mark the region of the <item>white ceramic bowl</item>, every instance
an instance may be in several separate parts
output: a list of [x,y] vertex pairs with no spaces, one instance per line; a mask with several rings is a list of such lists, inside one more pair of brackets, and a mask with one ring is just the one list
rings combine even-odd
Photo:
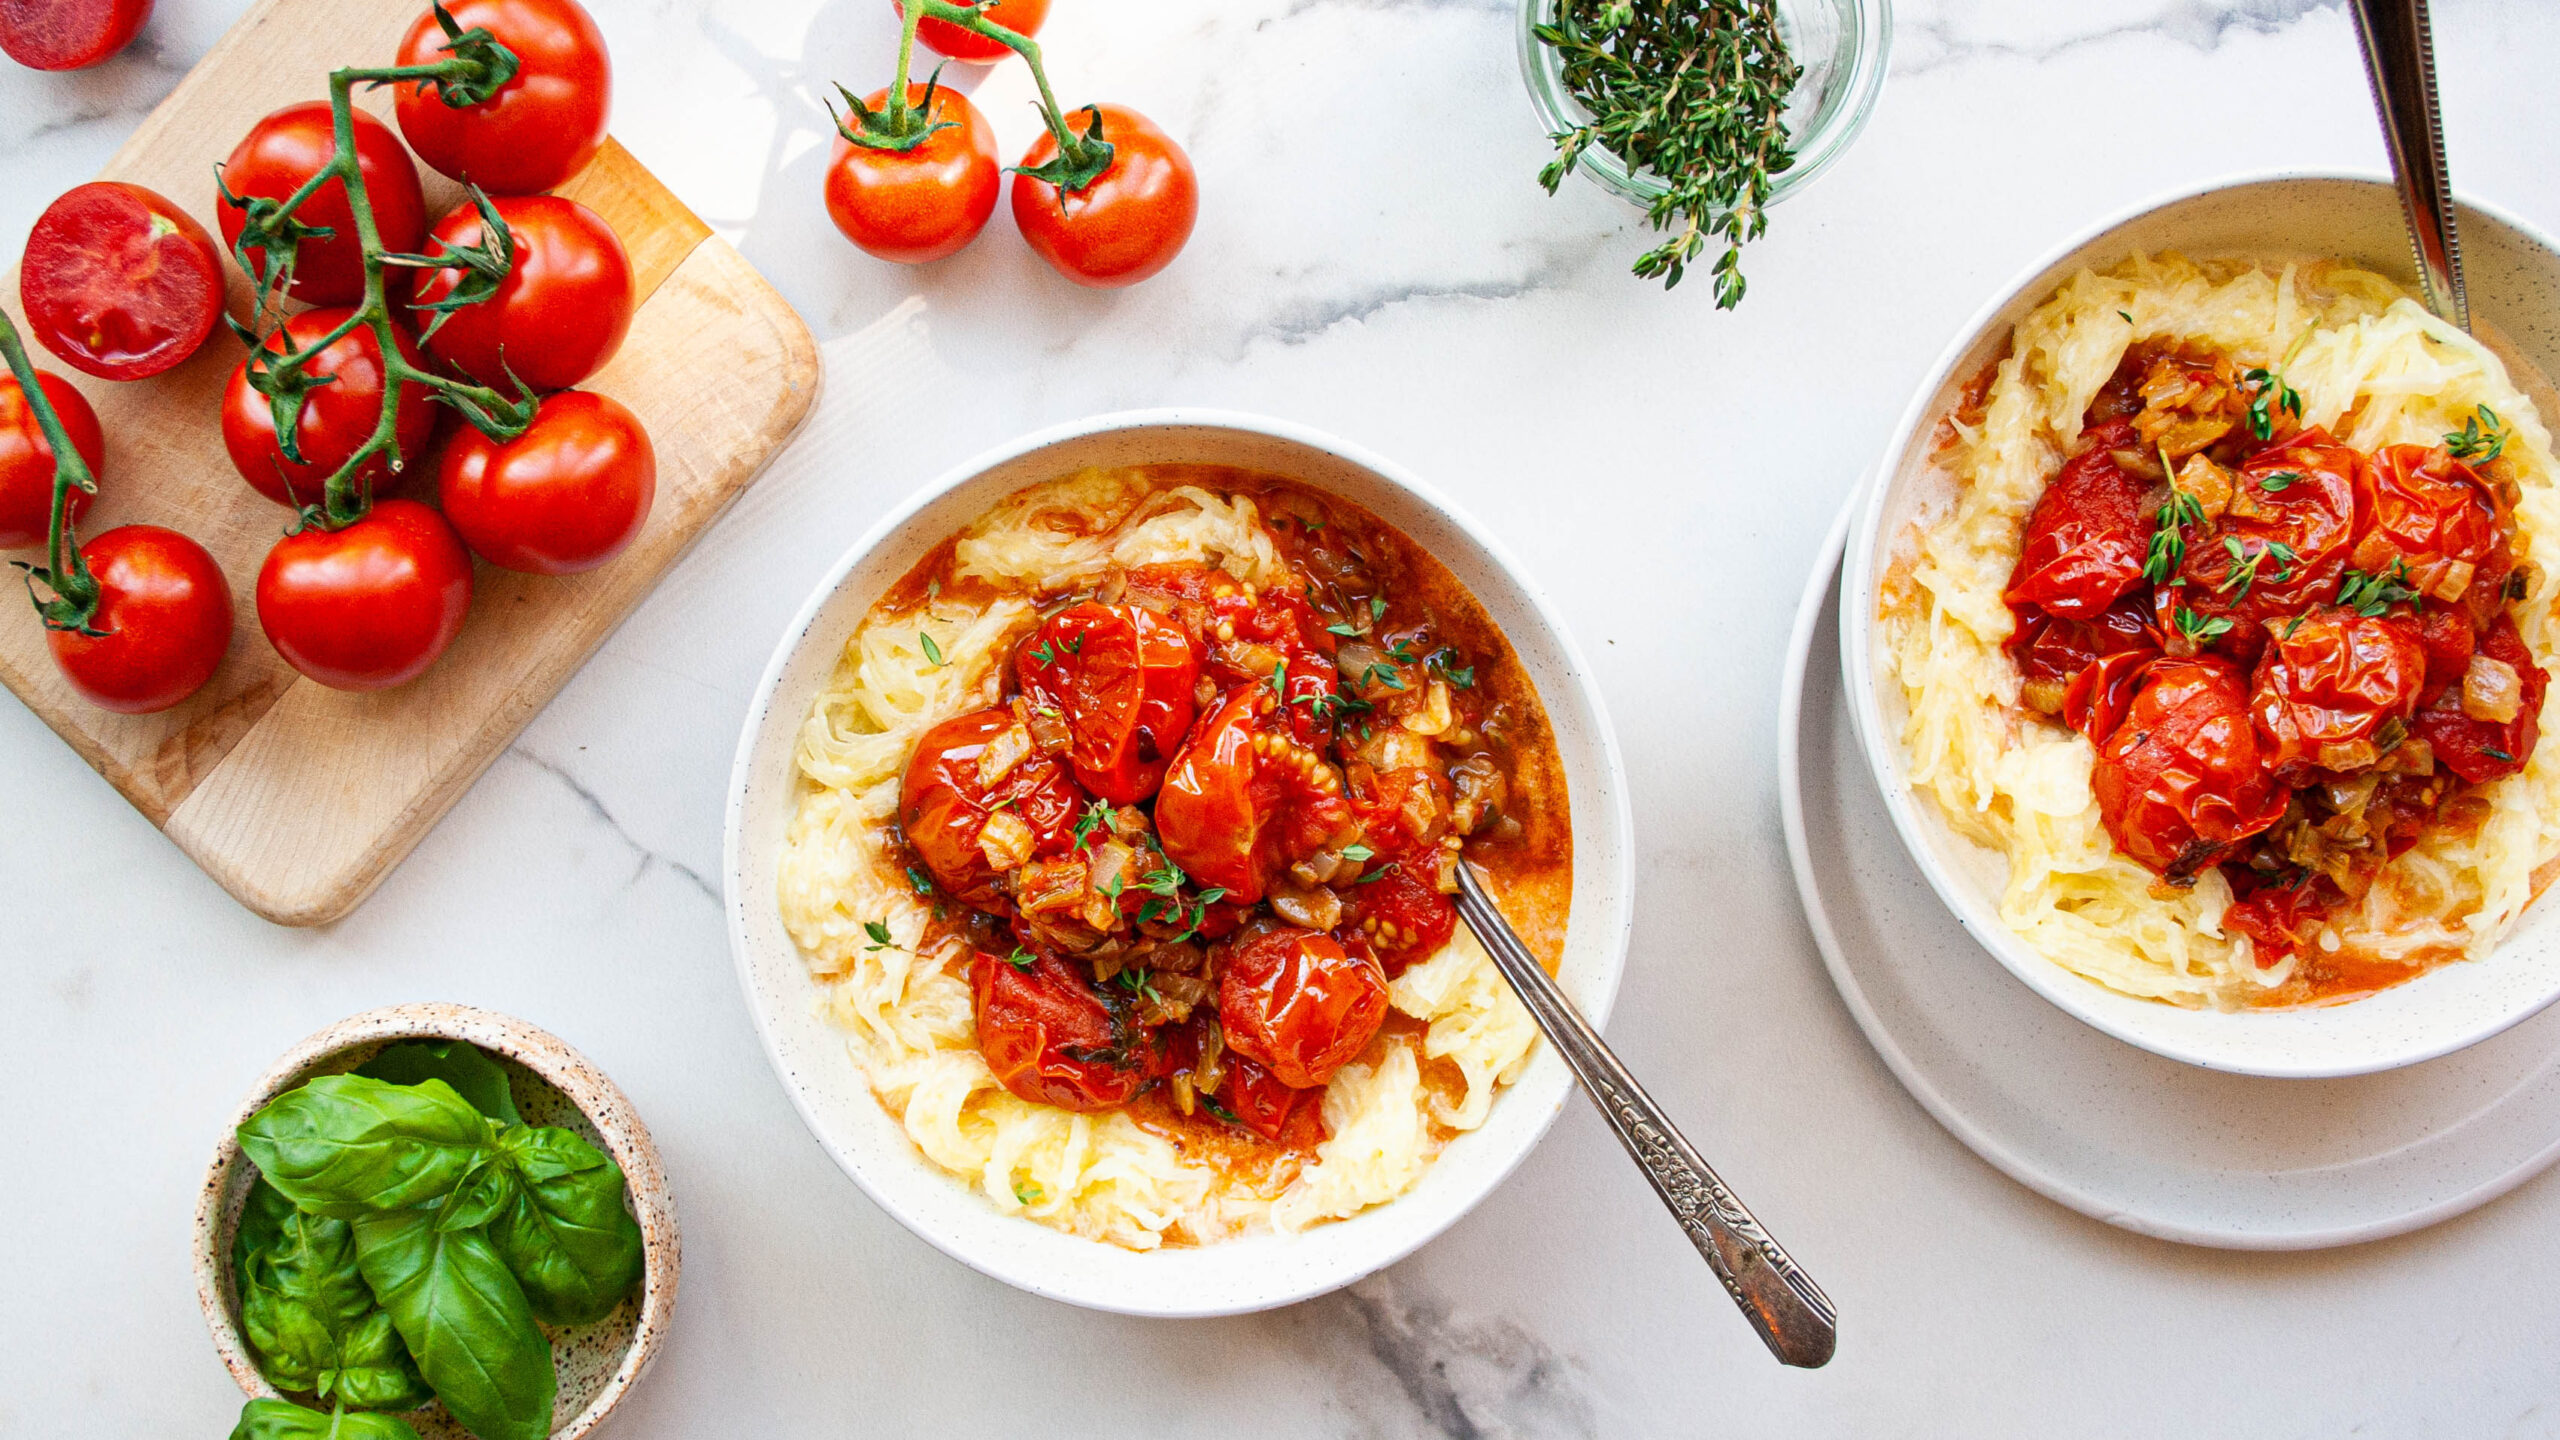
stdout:
[[1290,1236],[1266,1235],[1144,1254],[1074,1237],[1001,1212],[927,1160],[874,1097],[839,1031],[816,1014],[817,992],[777,912],[777,855],[798,795],[793,746],[810,704],[869,605],[928,551],[1010,492],[1087,466],[1187,462],[1223,464],[1279,474],[1357,503],[1399,529],[1446,565],[1501,627],[1539,690],[1568,776],[1576,879],[1559,982],[1594,1024],[1606,1020],[1620,976],[1631,918],[1633,845],[1617,746],[1587,665],[1548,604],[1491,539],[1438,494],[1390,462],[1300,427],[1256,417],[1192,409],[1110,414],[1034,434],[960,466],[875,525],[820,583],[779,644],[750,709],[731,782],[723,881],[741,984],[776,1072],[819,1142],[879,1205],[928,1242],[985,1274],[1034,1293],[1092,1308],[1150,1316],[1209,1316],[1271,1308],[1334,1290],[1399,1259],[1444,1230],[1490,1192],[1533,1148],[1569,1097],[1574,1081],[1552,1047],[1543,1045],[1479,1130],[1455,1139],[1407,1195],[1363,1214]]
[[[1900,736],[1905,709],[1899,686],[1877,662],[1879,641],[1873,622],[1878,579],[1922,498],[1928,438],[1966,380],[2001,351],[2013,326],[2081,267],[2102,268],[2139,251],[2176,250],[2198,258],[2227,255],[2337,257],[2415,284],[2398,201],[2386,179],[2359,175],[2289,173],[2210,183],[2109,219],[2031,267],[1964,330],[1917,392],[1885,455],[1849,540],[1842,616],[1844,665],[1858,731],[1903,839],[1938,893],[1985,948],[2039,995],[2110,1035],[2167,1057],[2220,1070],[2280,1077],[2319,1077],[2366,1073],[2416,1063],[2486,1039],[2560,998],[2560,906],[2547,900],[2531,908],[2489,960],[2444,965],[2407,984],[2345,1005],[2264,1013],[2194,1011],[2120,995],[2046,959],[2000,921],[1997,900],[2006,869],[2001,857],[1953,834],[1933,805],[1909,786]],[[2463,200],[2460,229],[2475,331],[2515,369],[2547,421],[2560,420],[2560,397],[2527,379],[2518,359],[2543,376],[2560,375],[2560,247],[2512,216]]]

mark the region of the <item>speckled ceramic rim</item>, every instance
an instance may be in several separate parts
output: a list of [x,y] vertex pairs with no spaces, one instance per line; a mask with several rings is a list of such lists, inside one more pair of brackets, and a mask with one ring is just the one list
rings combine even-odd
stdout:
[[[781,1006],[815,1007],[815,991],[801,974],[788,999],[760,992],[759,945],[786,946],[757,858],[745,853],[751,793],[789,781],[786,750],[767,737],[776,724],[796,735],[810,689],[780,693],[785,677],[811,644],[836,654],[851,629],[838,605],[857,617],[878,587],[843,595],[874,551],[903,544],[921,515],[937,540],[975,515],[952,512],[956,493],[1008,470],[1006,490],[1090,463],[1063,459],[1046,475],[1021,469],[1055,449],[1063,454],[1161,430],[1273,448],[1276,459],[1258,468],[1286,471],[1279,450],[1361,474],[1474,549],[1509,595],[1497,597],[1448,554],[1442,557],[1497,618],[1516,607],[1545,633],[1531,637],[1516,620],[1507,627],[1555,725],[1568,772],[1576,842],[1575,900],[1563,977],[1575,1001],[1595,1024],[1605,1021],[1615,997],[1633,921],[1633,834],[1622,761],[1590,668],[1552,607],[1498,543],[1437,492],[1386,460],[1300,425],[1218,410],[1172,409],[1108,414],[1037,432],[959,465],[878,522],[823,579],[784,635],[750,708],[732,777],[723,882],[742,988],[775,1072],[819,1143],[875,1203],[931,1244],[981,1273],[1036,1294],[1095,1309],[1162,1317],[1216,1316],[1273,1308],[1329,1292],[1399,1260],[1464,1216],[1528,1156],[1571,1095],[1575,1082],[1551,1046],[1540,1046],[1483,1129],[1453,1140],[1412,1192],[1360,1215],[1287,1236],[1257,1235],[1206,1247],[1139,1254],[1001,1214],[957,1181],[934,1172],[868,1092],[840,1037],[813,1059],[824,1073],[799,1074]],[[1553,657],[1542,668],[1533,647]],[[1569,740],[1569,723],[1588,733]]]
[[[2286,186],[2356,187],[2354,211],[2323,211],[2323,225],[2372,231],[2386,209],[2395,236],[2400,212],[2387,178],[2372,173],[2286,170],[2203,182],[2136,205],[2096,224],[2031,263],[1966,325],[1914,393],[1868,489],[1847,542],[1841,627],[1845,675],[1854,725],[1902,840],[1933,888],[1983,947],[2037,994],[2105,1034],[2172,1059],[2213,1069],[2278,1078],[2327,1078],[2393,1069],[2444,1055],[2497,1034],[2560,999],[2560,911],[2546,902],[2531,909],[2500,946],[2499,958],[2532,954],[2530,971],[2510,965],[2509,989],[2487,1001],[2471,994],[2447,998],[2452,976],[2479,985],[2476,966],[2447,966],[2353,1005],[2268,1013],[2201,1013],[2118,995],[2047,960],[1999,920],[1996,900],[1979,881],[1955,873],[1953,832],[1905,780],[1901,742],[1885,718],[1872,622],[1886,518],[1902,498],[1901,480],[1961,371],[1994,352],[2007,327],[2082,264],[2108,264],[2130,252],[2126,235],[2153,220],[2187,222],[2186,207],[2255,189],[2268,190],[2267,208]],[[2487,300],[2485,256],[2501,245],[2539,254],[2526,287],[2548,314],[2560,289],[2560,248],[2533,226],[2495,207],[2460,196],[2466,231],[2474,314],[2490,325],[2507,320]],[[2405,277],[2410,265],[2404,236],[2393,246],[2335,244],[2309,253],[2350,254]],[[2559,357],[2552,336],[2528,316],[2515,340]],[[2176,249],[2175,239],[2161,236],[2153,244]],[[2197,253],[2225,253],[2208,244]]]
[[644,1123],[619,1087],[575,1049],[537,1026],[496,1012],[447,1003],[413,1003],[372,1010],[329,1025],[290,1048],[263,1076],[226,1125],[200,1193],[193,1229],[194,1267],[199,1299],[218,1353],[244,1393],[254,1398],[279,1395],[258,1370],[234,1319],[229,1252],[243,1159],[236,1128],[274,1097],[323,1071],[330,1059],[358,1046],[418,1038],[460,1039],[518,1062],[558,1090],[585,1116],[625,1174],[629,1196],[642,1229],[645,1264],[642,1298],[633,1334],[620,1364],[588,1406],[552,1431],[554,1440],[579,1440],[594,1431],[653,1363],[673,1312],[681,1271],[681,1247],[676,1212],[657,1149]]

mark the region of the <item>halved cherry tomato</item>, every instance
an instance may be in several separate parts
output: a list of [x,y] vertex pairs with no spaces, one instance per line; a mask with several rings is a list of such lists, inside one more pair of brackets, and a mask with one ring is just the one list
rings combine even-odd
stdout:
[[[917,38],[937,53],[966,63],[993,64],[1015,53],[1001,41],[990,39],[943,20],[928,18],[918,22]],[[1051,0],[994,0],[980,12],[985,19],[1028,37],[1036,36],[1047,15]],[[902,20],[905,13],[903,5],[892,0],[893,9]]]
[[1049,617],[1016,648],[1015,666],[1025,697],[1034,705],[1057,711],[1072,740],[1069,755],[1079,781],[1093,794],[1116,805],[1139,804],[1157,792],[1174,751],[1193,722],[1198,665],[1189,636],[1157,612],[1137,605],[1107,606],[1089,601]]
[[2516,669],[2522,685],[2522,704],[2514,719],[2504,722],[2474,720],[2462,711],[2460,686],[2450,688],[2418,715],[2412,728],[2431,745],[2436,761],[2475,786],[2520,772],[2530,760],[2539,738],[2539,716],[2550,678],[2522,640],[2512,616],[2502,611],[2478,637],[2477,654],[2503,662]]
[[1222,946],[1219,968],[1218,1011],[1227,1046],[1236,1054],[1264,1066],[1281,1084],[1300,1089],[1324,1086],[1337,1068],[1360,1055],[1383,1022],[1389,1005],[1386,980],[1374,959],[1353,955],[1329,935],[1267,922],[1250,925]]
[[1260,899],[1280,872],[1331,844],[1346,844],[1358,838],[1358,826],[1342,796],[1341,781],[1316,750],[1292,738],[1277,713],[1279,702],[1267,686],[1240,687],[1194,727],[1159,790],[1154,814],[1162,849],[1200,885],[1224,888],[1230,901],[1246,905]]
[[60,71],[96,66],[117,54],[133,41],[152,13],[153,0],[0,0],[0,49],[18,63],[37,70]]
[[654,451],[642,423],[625,407],[604,395],[572,390],[545,397],[529,430],[512,441],[496,442],[465,425],[446,449],[440,467],[440,500],[445,515],[476,554],[501,567],[535,574],[566,575],[596,568],[620,553],[641,532],[654,501],[656,466]]
[[[249,385],[246,358],[234,368],[224,394],[221,422],[225,447],[236,469],[253,488],[277,503],[297,508],[321,502],[327,478],[371,438],[380,421],[385,384],[378,341],[369,325],[360,326],[330,344],[311,365],[310,374],[334,377],[305,395],[295,425],[300,462],[286,457],[278,445],[272,405]],[[403,387],[394,429],[404,467],[422,464],[438,420],[426,386],[412,382]],[[300,311],[264,343],[270,353],[283,354],[306,347],[326,336],[354,312],[344,307]],[[387,453],[368,460],[360,473],[360,484],[372,488],[392,472]],[[395,319],[392,326],[405,358],[413,365],[423,365],[408,331]]]
[[1304,744],[1321,745],[1333,736],[1332,718],[1341,708],[1335,659],[1338,641],[1307,601],[1294,589],[1247,587],[1220,568],[1189,562],[1141,566],[1127,573],[1127,591],[1133,602],[1161,607],[1193,640],[1204,672],[1222,694],[1240,686],[1277,684],[1288,709],[1289,730]]
[[948,719],[927,731],[919,741],[903,781],[900,810],[905,837],[937,884],[948,894],[976,908],[998,914],[1012,914],[1010,903],[996,883],[1001,873],[985,854],[980,840],[991,815],[1000,808],[1019,817],[1033,831],[1033,856],[1044,858],[1063,854],[1073,846],[1073,823],[1087,800],[1064,763],[1031,749],[987,785],[981,763],[990,742],[1021,725],[1009,709],[995,708]]
[[2493,613],[2503,598],[2499,592],[2514,564],[2506,535],[2505,508],[2485,479],[2441,446],[2393,445],[2367,457],[2357,470],[2361,530],[2349,562],[2364,574],[2391,575],[2405,573],[2405,584],[2423,596],[2446,603],[2487,602],[2467,606],[2475,625]]
[[[635,303],[633,275],[626,252],[609,224],[587,207],[562,197],[536,195],[499,198],[492,203],[513,236],[513,268],[491,297],[453,311],[431,334],[432,313],[422,308],[454,291],[457,271],[424,271],[417,287],[417,320],[427,350],[479,383],[513,394],[509,373],[540,392],[567,389],[589,378],[613,357],[629,328]],[[478,211],[466,201],[435,224],[426,253],[437,256],[479,244],[483,234]]]
[[2215,656],[2157,660],[2145,670],[2140,688],[2120,725],[2100,744],[2092,783],[2105,825],[2121,851],[2177,883],[2224,859],[2237,843],[2272,826],[2285,812],[2288,794],[2269,780],[2250,718],[2246,680],[2236,666]]
[[2350,771],[2372,764],[2372,757],[2341,756],[2335,748],[2373,741],[2386,720],[2405,719],[2415,712],[2429,667],[2417,622],[2407,617],[2371,617],[2330,605],[2278,625],[2255,674],[2253,705],[2263,761],[2283,779],[2317,766]]
[[1453,902],[1436,887],[1436,862],[1429,856],[1376,863],[1354,883],[1336,887],[1344,906],[1341,933],[1357,934],[1376,956],[1385,975],[1392,979],[1412,964],[1429,959],[1451,941],[1457,920]]
[[[396,115],[402,134],[425,163],[457,181],[476,184],[491,195],[522,195],[553,189],[586,168],[606,139],[613,77],[604,38],[589,13],[573,0],[454,0],[446,8],[461,31],[484,28],[518,58],[519,71],[488,100],[459,109],[447,106],[432,81],[400,86],[396,93]],[[447,39],[431,11],[415,20],[402,42],[397,63],[405,68],[444,60]]]
[[[1199,197],[1196,171],[1186,153],[1160,128],[1135,111],[1116,105],[1099,105],[1104,139],[1115,148],[1107,167],[1089,186],[1071,193],[1020,172],[1014,177],[1010,203],[1019,229],[1034,251],[1071,281],[1090,288],[1117,288],[1136,284],[1162,271],[1181,251],[1196,224]],[[1056,136],[1045,129],[1016,167],[1021,171],[1044,165],[1058,155]],[[1090,110],[1070,111],[1067,122],[1081,135],[1090,121]]]
[[[15,378],[0,374],[0,550],[44,545],[49,537],[55,473],[54,452]],[[102,480],[103,436],[93,408],[70,382],[49,372],[38,371],[39,384],[77,452],[84,458],[94,478]],[[74,486],[65,497],[71,520],[76,524],[94,501],[94,494]]]
[[1301,1101],[1315,1096],[1314,1103],[1320,1104],[1320,1092],[1293,1088],[1280,1082],[1270,1071],[1251,1060],[1236,1056],[1228,1057],[1219,1095],[1223,1103],[1239,1124],[1267,1140],[1280,1141]]
[[208,551],[190,537],[162,527],[137,524],[110,529],[84,544],[81,552],[100,587],[100,603],[88,626],[104,635],[49,629],[47,635],[55,660],[72,687],[90,703],[117,713],[142,714],[168,709],[198,692],[217,670],[230,644],[235,614],[227,579]]
[[[934,86],[927,122],[942,125],[911,149],[901,151],[858,146],[838,135],[824,180],[825,206],[838,229],[859,248],[878,259],[907,264],[925,264],[957,252],[976,238],[991,215],[1002,185],[994,129],[969,98],[953,88]],[[887,104],[886,87],[866,98],[865,105],[876,111]],[[924,105],[927,86],[910,84],[909,104]]]
[[21,270],[21,302],[29,326],[51,352],[84,373],[112,380],[133,380],[163,373],[192,356],[210,334],[222,309],[225,291],[221,262],[210,234],[173,201],[143,187],[121,182],[91,182],[63,194],[39,216],[28,239]]
[[256,604],[262,626],[277,651],[302,674],[334,689],[363,691],[389,688],[416,678],[437,660],[463,627],[472,589],[471,559],[449,525],[435,511],[412,500],[378,501],[363,519],[334,532],[310,525],[280,540],[266,559],[257,581]]
[[2141,507],[2149,482],[2120,468],[2112,452],[2135,443],[2130,423],[2120,422],[2088,432],[2082,450],[2064,465],[2030,512],[2018,559],[2003,599],[2013,607],[2034,606],[2051,615],[2073,620],[2095,619],[2141,583],[2153,520]]
[[1382,858],[1414,860],[1435,868],[1438,843],[1447,833],[1452,801],[1451,786],[1446,774],[1434,766],[1406,766],[1378,769],[1355,753],[1344,766],[1346,800],[1360,825],[1362,841]]
[[[220,187],[240,199],[287,200],[333,159],[335,148],[333,110],[327,102],[290,104],[264,117],[243,138],[219,171]],[[343,182],[333,179],[314,192],[295,212],[296,221],[332,231],[328,238],[306,238],[296,243],[291,258],[293,278],[285,293],[312,305],[352,306],[364,297],[362,249]],[[382,243],[390,252],[415,254],[427,232],[421,181],[408,154],[390,128],[361,109],[352,113],[357,162]],[[236,246],[247,219],[246,207],[221,200],[217,205],[226,250]],[[404,270],[386,271],[386,284],[400,284]],[[268,264],[262,247],[250,252],[260,266]]]
[[[2357,516],[2355,479],[2360,463],[2357,453],[2315,428],[2255,451],[2238,468],[2230,510],[2217,523],[2188,527],[2179,585],[2159,588],[2162,609],[2189,608],[2201,616],[2232,619],[2231,641],[2252,657],[2262,632],[2258,622],[2287,618],[2335,598],[2352,549]],[[2173,634],[2174,615],[2163,614],[2163,634]]]
[[1023,967],[981,951],[971,966],[978,1046],[993,1075],[1011,1092],[1026,1101],[1078,1111],[1104,1110],[1127,1102],[1154,1081],[1158,1060],[1156,1037],[1135,1022],[1131,1006],[1091,983],[1089,970],[1051,954],[1029,955]]

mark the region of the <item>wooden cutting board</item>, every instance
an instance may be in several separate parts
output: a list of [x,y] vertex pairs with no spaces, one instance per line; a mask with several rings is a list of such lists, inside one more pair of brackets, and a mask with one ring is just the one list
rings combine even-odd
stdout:
[[[470,620],[451,650],[422,678],[389,693],[342,694],[300,677],[270,647],[254,616],[254,578],[288,517],[238,477],[220,440],[218,401],[243,348],[221,330],[184,366],[149,380],[119,384],[82,377],[29,341],[39,368],[67,375],[96,406],[107,440],[99,496],[82,533],[138,521],[170,525],[206,544],[230,578],[239,622],[223,667],[197,697],[158,716],[125,717],[90,708],[62,680],[32,609],[12,585],[0,598],[0,679],[203,869],[251,910],[283,925],[321,924],[348,912],[376,886],[767,463],[809,412],[820,376],[813,339],[784,299],[628,154],[613,142],[560,192],[600,212],[621,236],[634,265],[639,303],[624,348],[586,387],[619,399],[646,423],[658,459],[657,500],[642,536],[605,568],[572,578],[529,577],[479,565]],[[178,201],[219,239],[214,167],[262,115],[287,103],[326,97],[326,73],[345,64],[387,65],[423,0],[261,0],[212,50],[110,161],[99,177],[139,183]],[[431,218],[461,199],[458,187],[421,165]],[[22,326],[15,265],[0,282],[0,302]],[[432,490],[432,466],[413,463],[403,494]],[[231,308],[246,315],[250,287],[233,266]],[[389,121],[389,90],[360,101]]]

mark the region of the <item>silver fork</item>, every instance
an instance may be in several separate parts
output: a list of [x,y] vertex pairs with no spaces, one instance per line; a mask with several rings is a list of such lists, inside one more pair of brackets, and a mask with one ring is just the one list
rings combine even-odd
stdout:
[[2353,0],[2352,8],[2376,108],[2380,118],[2415,257],[2423,300],[2434,314],[2467,332],[2470,322],[2436,81],[2427,0]]

